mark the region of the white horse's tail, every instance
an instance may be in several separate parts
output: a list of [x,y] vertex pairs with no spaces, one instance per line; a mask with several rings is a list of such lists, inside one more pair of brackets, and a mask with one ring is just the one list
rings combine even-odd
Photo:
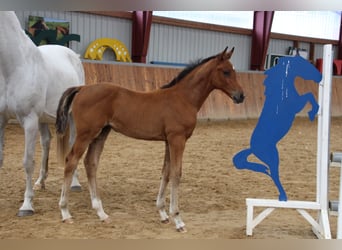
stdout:
[[81,60],[80,61],[81,56],[78,54],[77,53],[78,58],[76,59],[79,59],[75,62],[77,69],[77,71],[79,82],[82,86],[83,85],[85,84],[85,74],[83,64]]
[[85,74],[83,64],[81,60],[81,55],[76,53],[72,50],[68,48],[67,49],[67,56],[69,60],[77,74],[77,86],[86,84],[85,83]]

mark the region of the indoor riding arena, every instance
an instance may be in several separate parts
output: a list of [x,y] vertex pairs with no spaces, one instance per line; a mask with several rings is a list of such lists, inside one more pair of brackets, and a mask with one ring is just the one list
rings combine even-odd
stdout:
[[[70,208],[73,212],[75,222],[70,225],[62,224],[58,205],[64,168],[57,166],[55,134],[51,146],[49,165],[49,173],[45,190],[35,192],[35,216],[24,218],[16,217],[17,210],[21,202],[25,177],[22,167],[23,131],[16,123],[10,124],[6,129],[4,165],[0,176],[2,185],[1,204],[2,209],[1,238],[49,238],[104,238],[108,239],[131,238],[180,238],[203,239],[209,238],[238,239],[246,239],[246,198],[277,198],[277,191],[270,178],[261,174],[246,170],[237,170],[232,163],[233,155],[249,144],[250,136],[257,122],[257,115],[262,107],[263,99],[262,82],[265,75],[258,73],[238,73],[238,78],[246,92],[246,100],[243,104],[235,105],[219,92],[212,93],[199,113],[199,121],[193,135],[189,140],[184,154],[182,179],[180,187],[180,207],[188,232],[183,234],[176,232],[173,225],[162,224],[155,206],[160,180],[164,154],[164,143],[131,139],[113,131],[106,142],[98,173],[98,183],[105,210],[109,213],[112,222],[108,224],[99,221],[91,207],[83,163],[79,167],[79,177],[83,190],[70,195]],[[291,130],[279,144],[281,178],[290,200],[315,200],[317,133],[317,122],[311,122],[304,112],[296,119]],[[179,70],[166,68],[117,65],[92,64],[84,63],[90,85],[95,81],[108,81],[112,77],[120,75],[120,79],[129,79],[132,85],[126,80],[119,84],[127,84],[129,88],[141,90],[152,90],[173,78]],[[275,211],[254,230],[253,238],[296,238],[310,239],[315,237],[309,224],[294,210],[279,209]],[[331,151],[339,151],[342,134],[342,118],[334,117],[331,122]],[[332,113],[340,114],[339,103],[342,97],[338,95],[341,77],[334,77]],[[338,197],[339,168],[331,168],[331,197]],[[318,87],[311,83],[298,80],[298,88],[304,88],[304,84],[314,91]],[[332,234],[336,233],[336,216],[331,216]],[[36,163],[40,162],[40,147],[38,139],[37,146]],[[35,179],[38,175],[38,164]],[[226,119],[222,119],[222,115],[226,115]]]
[[[161,223],[156,205],[164,159],[165,143],[161,141],[137,140],[111,131],[106,142],[101,156],[97,173],[97,184],[103,207],[111,220],[104,222],[99,220],[92,206],[88,189],[87,175],[83,165],[83,157],[78,164],[78,178],[83,190],[76,192],[69,191],[69,208],[73,217],[73,224],[62,223],[59,203],[64,174],[64,167],[57,164],[57,137],[54,123],[50,124],[52,139],[48,164],[49,173],[45,185],[45,189],[36,190],[33,200],[34,212],[33,216],[17,217],[18,210],[23,202],[26,178],[23,170],[24,132],[18,122],[12,119],[5,129],[3,166],[0,170],[0,239],[316,239],[312,226],[294,209],[277,208],[255,228],[251,236],[246,235],[247,198],[273,199],[277,200],[279,193],[271,178],[264,174],[234,167],[232,158],[241,150],[249,147],[252,134],[258,122],[265,101],[264,70],[237,69],[236,77],[244,92],[245,100],[237,105],[221,91],[215,89],[206,100],[197,115],[197,125],[192,135],[187,142],[183,156],[182,173],[179,189],[179,203],[180,213],[188,231],[184,233],[177,232],[172,219],[169,224]],[[290,130],[277,145],[279,153],[279,175],[289,201],[315,201],[317,193],[317,143],[318,120],[317,115],[312,122],[308,116],[311,106],[308,102],[297,115]],[[107,61],[83,59],[86,85],[99,84],[105,82],[118,85],[135,91],[148,92],[156,90],[176,77],[184,69],[178,65],[162,65],[147,63]],[[333,67],[331,98],[330,152],[342,152],[342,78]],[[328,201],[339,200],[340,167],[330,167],[328,175]],[[318,99],[318,84],[313,81],[295,78],[295,87],[300,95],[310,92]],[[42,153],[38,135],[36,143],[35,168],[32,183],[38,178]],[[336,238],[338,217],[334,213],[329,213],[331,237]],[[236,61],[242,48],[237,47],[232,57]],[[166,194],[167,212],[169,207],[170,191],[168,186]],[[308,210],[311,217],[316,218],[317,210]],[[256,207],[254,213],[262,212],[262,207]],[[215,50],[220,53],[224,47]],[[305,40],[303,44],[310,44]],[[230,49],[233,45],[227,44]]]

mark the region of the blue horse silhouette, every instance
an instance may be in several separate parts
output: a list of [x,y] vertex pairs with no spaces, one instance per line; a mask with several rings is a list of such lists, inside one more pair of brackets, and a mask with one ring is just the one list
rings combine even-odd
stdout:
[[[293,57],[281,57],[277,65],[264,72],[267,76],[264,81],[265,89],[265,100],[263,108],[257,124],[250,139],[250,148],[242,150],[233,157],[233,162],[237,169],[248,169],[254,171],[263,173],[271,177],[279,192],[279,201],[286,201],[287,197],[286,193],[280,181],[279,174],[279,154],[276,145],[287,133],[291,127],[297,113],[303,109],[308,101],[312,107],[308,113],[309,119],[313,121],[318,111],[319,107],[313,94],[309,92],[301,95],[297,91],[294,84],[295,78],[298,76],[306,80],[312,80],[319,84],[323,76],[320,73],[311,63],[300,56],[297,55]],[[252,154],[265,164],[248,161],[248,157]]]

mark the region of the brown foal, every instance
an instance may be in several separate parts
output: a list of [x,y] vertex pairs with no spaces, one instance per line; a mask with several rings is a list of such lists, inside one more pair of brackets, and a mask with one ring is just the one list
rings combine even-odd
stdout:
[[96,173],[101,153],[106,139],[111,129],[124,135],[138,139],[165,141],[165,156],[160,187],[156,204],[163,223],[169,222],[165,201],[165,190],[169,182],[171,187],[170,192],[170,205],[169,212],[175,223],[177,231],[185,232],[185,225],[180,216],[178,204],[178,191],[181,175],[183,153],[187,139],[192,135],[197,119],[197,113],[212,90],[219,89],[225,93],[236,103],[241,103],[244,99],[243,91],[236,79],[236,73],[230,61],[234,48],[227,53],[227,47],[223,52],[205,59],[184,69],[173,81],[157,90],[149,92],[138,92],[130,90],[111,84],[100,84],[69,88],[61,97],[57,113],[56,129],[59,136],[63,136],[71,114],[75,124],[76,136],[74,144],[65,159],[64,181],[59,204],[61,209],[63,222],[73,222],[68,209],[68,189],[73,174],[82,155],[88,149],[84,162],[88,180],[92,205],[101,220],[108,221],[109,217],[104,211],[97,189],[96,178]]

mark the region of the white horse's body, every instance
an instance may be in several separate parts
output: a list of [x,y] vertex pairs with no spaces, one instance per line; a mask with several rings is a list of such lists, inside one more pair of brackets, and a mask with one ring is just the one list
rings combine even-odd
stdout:
[[36,138],[39,130],[41,137],[41,144],[43,149],[41,170],[36,185],[44,186],[44,181],[47,176],[47,167],[49,150],[51,135],[49,130],[48,123],[55,121],[57,105],[64,90],[71,86],[80,85],[84,84],[84,72],[83,67],[78,55],[68,48],[56,45],[46,45],[37,47],[24,32],[14,12],[8,12],[0,11],[0,27],[2,34],[0,37],[0,168],[3,162],[4,129],[9,119],[16,118],[24,129],[25,135],[25,150],[23,162],[26,175],[26,187],[23,204],[19,211],[20,216],[28,215],[33,213],[32,199],[33,197],[32,176],[34,168],[34,156]]

